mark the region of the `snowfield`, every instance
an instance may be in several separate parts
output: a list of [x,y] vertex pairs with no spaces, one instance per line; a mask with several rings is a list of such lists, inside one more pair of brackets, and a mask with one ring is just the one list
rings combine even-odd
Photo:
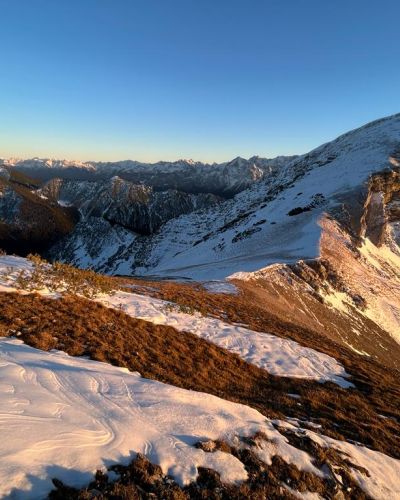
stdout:
[[103,363],[70,357],[62,352],[44,352],[25,345],[19,340],[2,339],[0,343],[0,420],[1,459],[0,472],[0,496],[37,499],[47,494],[52,488],[51,478],[56,477],[71,485],[82,486],[91,480],[92,474],[97,468],[116,463],[128,463],[136,452],[141,452],[182,484],[195,480],[198,466],[210,467],[220,472],[224,481],[233,482],[246,479],[247,475],[243,465],[231,455],[220,452],[208,454],[192,446],[196,441],[219,438],[230,439],[235,435],[248,435],[263,427],[265,418],[256,411],[242,405],[234,404],[206,394],[189,391],[141,378],[139,374]]
[[[322,476],[326,473],[316,468],[308,454],[290,445],[285,437],[259,412],[243,405],[232,403],[210,395],[182,389],[142,378],[139,374],[103,363],[71,357],[60,351],[46,352],[32,348],[15,339],[0,339],[0,433],[1,451],[0,474],[0,496],[21,499],[41,499],[52,489],[51,478],[55,477],[70,485],[78,487],[88,483],[96,469],[118,463],[127,463],[140,451],[183,485],[197,478],[197,466],[209,467],[219,472],[223,481],[238,482],[246,479],[247,474],[242,463],[230,454],[222,452],[207,453],[192,446],[198,441],[222,439],[237,446],[244,446],[237,437],[251,435],[258,431],[264,432],[269,440],[254,450],[267,465],[274,455],[279,455],[300,469]],[[371,478],[351,468],[355,479],[363,489],[375,498],[385,500],[398,498],[400,487],[397,479],[400,475],[400,462],[363,447],[341,442],[307,431],[311,437],[323,446],[334,447],[345,454],[350,461],[371,470]],[[280,421],[279,425],[294,426]]]

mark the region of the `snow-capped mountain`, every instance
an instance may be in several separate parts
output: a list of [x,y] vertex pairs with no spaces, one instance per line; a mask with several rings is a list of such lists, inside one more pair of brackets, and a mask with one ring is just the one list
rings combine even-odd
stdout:
[[[92,237],[85,239],[84,234],[92,224],[92,220],[82,218],[75,231],[53,251],[53,256],[81,265],[85,255],[90,255],[96,268],[108,272],[119,274],[153,274],[205,279],[213,278],[218,279],[239,271],[253,271],[277,262],[295,262],[300,259],[310,259],[318,256],[321,231],[318,221],[325,212],[343,221],[349,209],[353,215],[352,223],[360,226],[353,228],[357,236],[369,236],[372,230],[371,219],[374,212],[362,213],[368,194],[368,183],[374,173],[393,172],[392,187],[386,186],[389,191],[394,188],[400,148],[400,115],[395,115],[348,133],[329,143],[324,145],[305,155],[291,159],[273,169],[261,180],[229,200],[198,210],[172,218],[146,239],[130,231],[125,231],[122,240],[113,234],[121,236],[121,227],[106,226],[107,217],[100,217],[107,228],[99,237],[102,241],[102,252],[94,254],[91,247],[95,244]],[[391,215],[385,223],[386,239],[392,234],[393,242],[398,239],[397,200],[391,200]],[[93,203],[93,196],[87,195],[87,204]],[[106,232],[110,241],[103,241]],[[111,245],[116,251],[110,256]],[[381,195],[373,196],[374,203]],[[384,194],[386,201],[392,195]],[[120,224],[125,229],[130,227],[126,224]],[[73,202],[73,195],[67,199]],[[353,219],[359,217],[357,224]],[[96,215],[91,212],[85,215]]]
[[[254,157],[249,160],[237,159],[222,165],[206,165],[185,161],[147,165],[136,162],[102,163],[86,163],[54,162],[42,160],[4,162],[6,170],[13,175],[52,178],[30,191],[32,199],[71,218],[71,210],[80,211],[79,223],[68,226],[67,235],[60,238],[45,252],[48,257],[109,274],[171,277],[204,280],[223,279],[231,275],[241,278],[265,268],[275,265],[273,281],[301,280],[300,293],[307,291],[344,312],[351,307],[397,337],[400,315],[398,266],[400,235],[400,114],[370,123],[343,135],[302,156],[269,160]],[[8,185],[0,201],[4,213],[17,206],[15,201],[17,179],[2,182]],[[15,211],[13,223],[20,226],[25,217]],[[322,266],[311,268],[308,262],[323,262]],[[357,268],[360,276],[352,279],[351,270]],[[361,273],[370,278],[362,280]],[[336,255],[329,247],[336,247]],[[379,281],[384,274],[384,285]]]
[[223,199],[211,193],[199,193],[195,194],[171,189],[164,191],[157,191],[151,186],[143,184],[135,184],[115,175],[110,180],[94,181],[77,181],[54,179],[45,184],[40,193],[47,198],[64,206],[72,206],[78,209],[85,220],[89,217],[101,218],[114,225],[118,225],[141,234],[152,234],[166,222],[183,214],[210,207],[219,202]]
[[239,157],[231,161],[220,164],[207,164],[190,160],[180,160],[173,162],[160,162],[152,164],[134,161],[104,162],[84,162],[64,160],[42,159],[37,158],[28,160],[8,159],[2,161],[4,165],[15,170],[43,181],[47,181],[54,178],[91,181],[109,179],[115,175],[133,183],[151,186],[156,190],[166,190],[170,189],[182,191],[189,193],[211,193],[226,197],[230,197],[248,187],[278,169],[292,157],[279,157],[272,159],[259,158],[255,156],[247,160]]
[[[94,164],[33,160],[29,162],[5,161],[0,170],[0,248],[21,254],[38,251],[47,258],[124,277],[115,279],[43,261],[37,256],[25,258],[0,254],[0,334],[11,338],[0,343],[5,379],[1,400],[5,420],[24,438],[15,440],[5,427],[3,439],[7,466],[3,471],[3,495],[13,495],[16,487],[28,498],[43,496],[56,486],[58,498],[66,498],[74,485],[94,497],[109,488],[132,495],[137,478],[128,481],[124,466],[133,471],[145,460],[156,479],[145,487],[166,499],[172,487],[179,493],[192,491],[187,498],[207,497],[208,487],[231,498],[275,496],[279,498],[314,495],[323,498],[398,498],[399,462],[398,362],[400,351],[400,113],[349,132],[303,156],[273,160],[237,159],[228,164],[207,166],[190,162],[162,163],[152,167],[130,162]],[[90,473],[111,463],[112,484],[98,472],[90,483]],[[98,288],[87,299],[78,293],[91,283]],[[127,465],[130,452],[143,453]],[[32,466],[31,449],[37,459]],[[138,476],[148,478],[139,467]]]

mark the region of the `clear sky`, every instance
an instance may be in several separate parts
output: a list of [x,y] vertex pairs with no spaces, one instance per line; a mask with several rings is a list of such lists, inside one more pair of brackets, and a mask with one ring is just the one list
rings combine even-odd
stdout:
[[103,160],[134,159],[149,161],[189,158],[207,161],[225,161],[237,156],[271,156],[305,152],[347,130],[374,119],[400,111],[400,0],[64,0],[0,0],[0,156],[41,157]]

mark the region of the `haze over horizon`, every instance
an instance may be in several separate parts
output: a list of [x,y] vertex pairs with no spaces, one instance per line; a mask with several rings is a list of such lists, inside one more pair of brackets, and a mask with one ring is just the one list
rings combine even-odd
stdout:
[[177,0],[158,2],[120,0],[112,3],[102,0],[60,2],[16,0],[1,5],[2,28],[0,35],[2,54],[0,93],[0,157],[45,157],[81,160],[112,161],[127,159],[150,162],[190,158],[196,161],[221,162],[240,156],[247,158],[256,155],[267,157],[304,153],[350,129],[398,111],[398,90],[400,83],[398,28],[399,2],[386,0],[380,3],[355,1],[328,4],[310,0],[303,2],[254,1],[251,5],[238,0],[215,2],[208,0],[199,3]]

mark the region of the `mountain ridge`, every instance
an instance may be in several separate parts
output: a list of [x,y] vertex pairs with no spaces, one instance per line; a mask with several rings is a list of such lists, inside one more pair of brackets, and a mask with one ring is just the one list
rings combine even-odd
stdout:
[[108,179],[116,175],[128,181],[147,184],[159,190],[175,189],[191,193],[211,193],[227,197],[231,197],[261,179],[272,170],[278,168],[290,158],[281,156],[271,159],[261,158],[256,155],[247,160],[239,157],[226,162],[209,164],[190,160],[179,160],[172,162],[161,161],[154,163],[145,163],[132,160],[128,160],[113,162],[86,162],[63,160],[41,159],[37,158],[28,160],[3,159],[3,165],[9,169],[14,169],[37,178],[44,182],[56,177],[66,180],[89,180],[93,181]]

